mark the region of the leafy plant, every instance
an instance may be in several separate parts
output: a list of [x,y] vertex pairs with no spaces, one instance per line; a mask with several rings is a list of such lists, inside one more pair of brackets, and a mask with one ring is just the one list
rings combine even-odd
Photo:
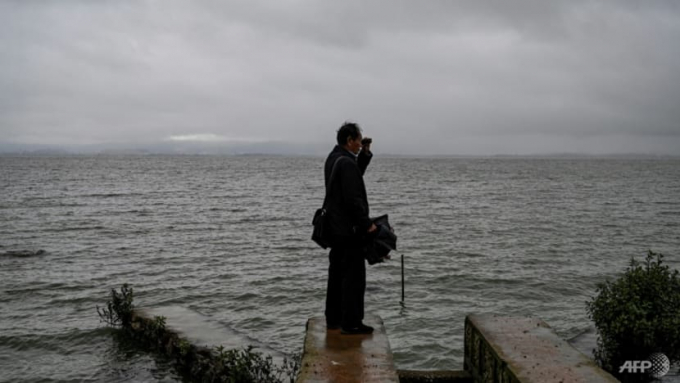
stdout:
[[165,317],[161,316],[154,316],[153,320],[147,322],[146,326],[143,327],[142,335],[144,338],[152,343],[161,341],[165,334]]
[[216,376],[219,376],[221,382],[250,382],[273,383],[284,382],[287,375],[289,382],[293,383],[299,369],[301,355],[294,355],[293,357],[284,359],[283,365],[279,366],[274,364],[271,356],[263,356],[260,352],[253,351],[252,346],[243,349],[225,350],[221,347],[216,349],[215,365],[215,370]]
[[179,356],[180,358],[184,358],[188,356],[191,351],[192,353],[192,347],[191,343],[184,339],[179,339],[178,341],[177,348],[178,346]]
[[640,374],[619,373],[619,369],[626,361],[647,360],[651,354],[658,352],[665,354],[673,364],[680,361],[680,279],[678,270],[671,271],[668,266],[662,264],[663,255],[650,250],[643,263],[631,259],[630,266],[619,279],[598,284],[597,289],[598,294],[585,304],[589,315],[594,322],[599,334],[594,355],[599,365],[625,382],[648,381],[652,379],[649,374]]
[[113,326],[129,327],[132,321],[133,307],[133,289],[126,284],[123,284],[119,294],[115,289],[111,289],[111,298],[107,303],[106,307],[102,308],[98,306],[96,308],[101,321]]

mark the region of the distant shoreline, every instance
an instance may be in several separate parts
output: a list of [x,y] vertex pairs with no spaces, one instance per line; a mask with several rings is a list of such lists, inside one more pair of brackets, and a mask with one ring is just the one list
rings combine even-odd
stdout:
[[[197,157],[270,157],[325,158],[326,154],[300,153],[183,153],[161,152],[126,151],[80,152],[56,151],[6,151],[0,153],[0,157],[120,157],[124,156],[137,157],[172,157],[176,156]],[[449,158],[468,159],[626,159],[631,160],[635,159],[650,160],[680,159],[680,155],[655,154],[572,154],[568,153],[562,154],[486,154],[472,155],[450,154],[405,154],[379,153],[380,158],[443,159]]]

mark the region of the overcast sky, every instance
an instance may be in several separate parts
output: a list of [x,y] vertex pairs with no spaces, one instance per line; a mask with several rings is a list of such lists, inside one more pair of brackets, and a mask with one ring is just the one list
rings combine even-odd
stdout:
[[680,1],[430,1],[310,1],[302,0],[238,1],[68,1],[4,1],[0,1],[0,143],[68,145],[117,143],[286,141],[330,150],[338,127],[345,120],[357,121],[374,141],[374,152],[408,154],[529,154],[562,152],[595,153],[627,152],[680,154]]

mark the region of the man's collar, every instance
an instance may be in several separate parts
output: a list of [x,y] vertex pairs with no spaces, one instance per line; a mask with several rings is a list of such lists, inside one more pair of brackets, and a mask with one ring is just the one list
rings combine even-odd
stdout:
[[358,154],[355,154],[352,152],[343,147],[339,147],[345,152],[348,153],[355,159],[359,158],[358,157]]

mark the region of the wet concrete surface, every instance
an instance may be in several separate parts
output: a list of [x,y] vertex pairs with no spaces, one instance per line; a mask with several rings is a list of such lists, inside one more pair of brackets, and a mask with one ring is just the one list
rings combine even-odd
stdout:
[[375,328],[374,333],[369,335],[343,335],[339,330],[326,330],[325,317],[315,317],[308,320],[301,369],[297,383],[316,383],[327,382],[342,383],[399,382],[386,332],[381,318],[371,314],[365,318],[364,323]]
[[398,370],[397,372],[401,383],[474,383],[472,376],[467,371],[453,370],[419,371],[412,370]]

